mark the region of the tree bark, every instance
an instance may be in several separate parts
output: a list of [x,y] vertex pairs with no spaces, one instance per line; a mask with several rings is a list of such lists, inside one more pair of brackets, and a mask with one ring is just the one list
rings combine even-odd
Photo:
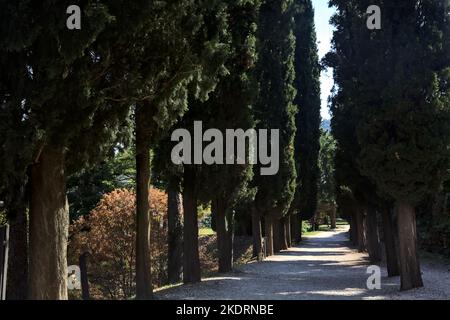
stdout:
[[265,225],[265,230],[266,248],[267,252],[266,253],[267,256],[271,256],[274,255],[274,246],[273,239],[274,235],[273,224],[273,218],[269,215],[271,214],[267,214],[265,217],[264,221]]
[[201,281],[200,261],[199,257],[198,236],[198,223],[197,202],[196,179],[195,169],[188,165],[184,166],[184,177],[183,200],[184,220],[183,231],[184,237],[183,270],[183,279],[184,283],[193,283]]
[[258,261],[262,261],[264,258],[262,247],[262,239],[261,220],[261,216],[259,212],[256,207],[256,206],[253,205],[251,211],[252,209],[252,227],[253,249],[253,257],[256,257]]
[[182,203],[181,194],[175,188],[169,187],[168,190],[168,282],[172,284],[180,282],[182,278],[182,272],[183,240],[183,228],[181,220],[182,218]]
[[[7,293],[6,298],[9,300],[24,300],[27,298],[28,280],[28,224],[27,209],[25,205],[19,205],[19,207],[12,210],[15,211],[9,214],[14,218],[9,219],[10,229],[9,258],[9,263],[7,283]],[[25,203],[25,199],[21,199],[21,203]]]
[[350,222],[349,238],[352,245],[357,246],[357,230],[356,219],[356,215],[355,213],[351,213]]
[[389,278],[390,277],[398,276],[400,274],[399,270],[395,240],[394,232],[395,232],[391,215],[387,209],[382,210],[383,234],[383,238],[385,246],[386,256],[387,270]]
[[298,243],[302,242],[303,238],[302,239],[303,233],[303,221],[300,215],[299,217],[299,224]]
[[371,205],[367,209],[367,213],[365,221],[365,227],[367,238],[366,236],[367,243],[367,247],[370,261],[375,264],[382,260],[381,247],[380,243],[378,227],[377,216],[376,210]]
[[89,252],[84,252],[80,255],[79,260],[80,273],[81,281],[82,299],[85,300],[90,300],[89,282],[88,279],[88,268],[87,266],[88,262]]
[[284,218],[284,232],[286,245],[286,249],[290,248],[292,246],[291,233],[291,225],[290,221],[291,219],[291,215],[289,214],[285,217]]
[[364,213],[358,206],[358,210],[355,212],[356,226],[356,232],[357,240],[356,238],[357,247],[359,252],[363,252],[366,251],[365,244],[365,240],[364,219]]
[[331,210],[330,214],[331,228],[332,230],[336,229],[336,206],[334,205],[333,204]]
[[281,219],[279,218],[273,218],[273,242],[274,252],[277,253],[283,250],[284,244],[283,245],[284,239],[284,225]]
[[151,222],[149,201],[150,175],[150,154],[149,150],[150,140],[149,129],[147,125],[148,119],[145,119],[144,111],[142,105],[136,108],[136,200],[136,298],[139,300],[147,300],[153,298],[152,278],[151,270],[150,227]]
[[217,236],[217,240],[219,260],[219,272],[222,273],[230,272],[233,267],[233,232],[232,217],[226,212],[225,201],[222,199],[215,199],[213,207],[216,217]]
[[422,287],[423,283],[421,275],[417,246],[417,235],[415,213],[415,208],[410,204],[399,200],[396,205],[398,224],[399,252],[400,271],[401,283],[401,291],[408,290],[415,288]]
[[301,233],[301,222],[299,218],[299,215],[294,213],[294,214],[291,215],[291,220],[290,218],[291,224],[291,228],[290,226],[291,232],[291,242],[294,244],[298,244],[301,240],[301,236],[300,231]]
[[28,298],[34,300],[64,300],[68,299],[67,290],[67,247],[69,220],[68,204],[66,194],[65,156],[63,147],[44,146],[36,164],[32,164],[31,175],[30,222],[29,231],[29,279]]

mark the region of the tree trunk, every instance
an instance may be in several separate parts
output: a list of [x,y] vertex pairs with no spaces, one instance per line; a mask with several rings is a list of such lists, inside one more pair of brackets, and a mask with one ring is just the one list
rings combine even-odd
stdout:
[[415,208],[407,202],[398,201],[396,205],[398,224],[399,253],[401,284],[401,290],[409,290],[415,288],[421,287],[423,286],[418,255],[417,244],[417,237],[415,213]]
[[261,216],[256,207],[256,206],[253,205],[251,211],[252,209],[252,227],[253,249],[253,257],[256,257],[258,261],[262,261],[264,257],[262,247],[262,239],[261,220]]
[[355,213],[356,225],[356,232],[357,240],[356,238],[357,247],[359,252],[363,252],[366,250],[365,245],[365,240],[364,219],[364,214],[362,210],[358,210],[361,208],[359,206],[358,209]]
[[200,262],[199,258],[198,235],[198,222],[197,203],[196,180],[195,169],[188,165],[184,166],[184,178],[183,199],[184,221],[183,229],[184,239],[183,268],[183,279],[184,283],[193,283],[201,281]]
[[330,214],[331,228],[332,230],[336,229],[336,206],[334,205],[333,204],[331,210]]
[[266,253],[267,256],[271,256],[274,255],[274,244],[273,239],[274,235],[273,224],[273,218],[269,215],[271,214],[267,214],[265,217],[264,221],[265,225],[265,230],[266,248],[267,252]]
[[183,244],[183,228],[181,220],[182,218],[182,203],[181,194],[175,188],[169,187],[168,190],[168,282],[172,284],[180,282],[182,278],[182,266]]
[[79,260],[81,283],[82,299],[85,300],[90,300],[89,282],[88,279],[88,268],[87,266],[88,262],[89,252],[84,252],[80,255]]
[[151,268],[150,227],[151,220],[150,215],[149,197],[150,179],[150,168],[149,135],[145,117],[143,113],[142,106],[136,108],[136,200],[136,298],[139,300],[147,300],[153,298],[153,294]]
[[277,253],[283,250],[284,234],[284,225],[281,219],[277,218],[273,218],[273,242],[274,252]]
[[64,300],[68,299],[67,290],[67,247],[69,220],[68,204],[66,194],[65,154],[63,148],[46,146],[42,151],[37,162],[32,166],[31,173],[30,225],[29,230],[29,279],[28,298],[34,300],[48,299],[53,300]]
[[371,205],[367,209],[367,213],[365,221],[365,228],[367,236],[367,247],[370,261],[374,264],[379,262],[382,260],[381,247],[380,243],[378,227],[377,216],[376,210]]
[[217,243],[219,259],[219,272],[222,273],[230,272],[233,267],[233,227],[231,217],[227,214],[224,199],[214,199],[212,208],[215,213],[216,218],[217,236]]
[[291,220],[290,218],[291,225],[290,230],[291,228],[291,241],[293,244],[297,244],[300,242],[301,238],[300,231],[301,233],[301,222],[299,216],[299,215],[294,213],[294,214],[291,215]]
[[350,219],[350,223],[349,238],[352,245],[357,246],[357,238],[358,238],[357,234],[356,215],[355,213],[352,213]]
[[291,216],[289,213],[284,219],[284,233],[285,237],[286,249],[290,248],[292,246],[291,233],[291,224],[290,219],[291,221]]
[[399,270],[395,240],[394,232],[395,232],[391,215],[387,209],[382,210],[383,234],[383,238],[385,246],[386,256],[387,270],[389,278],[390,277],[398,276],[400,274]]
[[[13,218],[9,220],[10,227],[9,260],[9,269],[7,281],[7,300],[24,300],[27,298],[28,264],[28,220],[26,212],[27,210],[26,206],[23,205],[15,209],[10,214]],[[24,203],[25,199],[20,200]]]

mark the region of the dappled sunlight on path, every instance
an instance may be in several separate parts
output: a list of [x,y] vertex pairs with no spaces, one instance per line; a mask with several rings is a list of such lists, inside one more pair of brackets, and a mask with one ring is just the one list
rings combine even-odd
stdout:
[[[262,262],[255,262],[236,268],[235,272],[221,276],[204,279],[202,283],[177,287],[160,291],[156,294],[162,299],[287,299],[379,299],[426,298],[429,294],[439,298],[449,298],[450,292],[442,288],[435,292],[433,288],[420,289],[404,293],[399,293],[399,277],[388,278],[385,269],[382,265],[382,290],[367,290],[366,282],[369,275],[366,271],[369,264],[367,255],[348,247],[347,233],[349,227],[342,227],[336,231],[324,232],[305,238],[301,245],[279,253],[266,259]],[[446,273],[444,269],[439,272]],[[446,282],[450,283],[449,277]]]

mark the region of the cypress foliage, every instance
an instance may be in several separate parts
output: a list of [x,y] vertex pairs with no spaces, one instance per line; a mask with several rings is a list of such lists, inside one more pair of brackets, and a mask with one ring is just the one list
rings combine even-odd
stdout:
[[[256,47],[256,37],[258,12],[261,1],[257,0],[238,1],[232,0],[228,2],[228,11],[230,51],[230,56],[226,64],[229,74],[223,77],[215,91],[206,104],[205,110],[209,111],[205,123],[207,127],[219,129],[225,137],[227,129],[241,129],[246,130],[254,128],[252,110],[256,96],[257,88],[255,79]],[[202,193],[208,200],[212,200],[212,213],[215,219],[219,254],[219,272],[229,272],[233,266],[234,215],[239,203],[254,193],[249,185],[253,175],[252,167],[247,156],[246,164],[236,165],[217,164],[210,166],[206,166],[202,169],[203,185],[205,189]],[[234,154],[234,161],[237,161],[238,155]],[[224,144],[223,155],[227,151]],[[250,149],[246,145],[247,152]]]
[[[450,3],[446,1],[412,1],[404,0],[394,3],[383,2],[386,11],[382,33],[374,35],[373,48],[380,45],[387,50],[380,54],[378,60],[373,59],[372,76],[375,80],[366,96],[364,117],[358,129],[358,137],[362,148],[359,159],[362,172],[370,178],[388,199],[395,202],[398,223],[401,290],[423,286],[418,258],[415,213],[415,206],[428,195],[434,193],[448,166],[449,153],[450,113],[448,74],[450,65],[449,36],[449,17]],[[386,64],[390,66],[381,73],[381,66]]]
[[268,240],[268,255],[273,254],[273,240],[280,240],[280,234],[273,234],[273,223],[279,224],[282,217],[286,215],[294,196],[296,184],[296,175],[294,159],[295,117],[297,110],[294,101],[296,91],[294,87],[295,73],[294,63],[295,43],[295,38],[292,31],[293,25],[293,2],[286,0],[280,1],[268,0],[261,6],[258,38],[259,44],[259,65],[257,70],[259,85],[259,94],[255,109],[255,117],[258,129],[280,129],[279,149],[280,155],[280,167],[277,175],[269,176],[263,176],[255,175],[255,180],[258,190],[255,200],[256,209],[264,214],[265,222],[265,234]]
[[[221,48],[213,31],[223,29],[223,17],[210,2],[181,0],[169,3],[141,1],[126,4],[122,1],[88,4],[83,7],[82,32],[70,31],[66,27],[68,1],[42,2],[37,6],[21,1],[2,7],[0,12],[7,14],[2,32],[1,66],[6,80],[2,86],[2,150],[2,187],[6,199],[12,198],[11,188],[19,182],[24,183],[28,167],[31,177],[30,231],[30,298],[66,298],[65,282],[66,266],[65,259],[68,219],[65,191],[66,176],[80,166],[101,158],[122,131],[127,131],[126,120],[131,104],[136,106],[135,119],[139,120],[137,157],[147,175],[138,174],[140,199],[144,198],[149,170],[148,145],[156,135],[149,136],[149,123],[158,123],[161,129],[167,128],[176,116],[185,111],[188,88],[195,96],[204,97],[215,87],[217,73],[223,63]],[[138,298],[152,297],[148,243],[139,252],[138,285]],[[144,218],[138,227],[144,243],[148,229],[148,210],[137,216]],[[40,232],[44,221],[49,222],[49,233]],[[41,252],[47,252],[43,258]]]
[[[36,299],[67,299],[66,280],[66,255],[68,224],[68,211],[65,193],[67,173],[103,154],[119,132],[128,110],[123,104],[111,104],[107,92],[123,80],[124,68],[117,67],[113,73],[111,68],[120,58],[125,59],[132,50],[120,45],[130,40],[143,25],[143,18],[150,8],[146,1],[137,1],[123,9],[124,3],[117,1],[108,5],[88,3],[84,8],[84,32],[71,32],[66,27],[68,1],[43,1],[38,5],[22,1],[12,3],[1,3],[2,20],[0,61],[5,82],[1,89],[2,125],[0,129],[2,138],[2,172],[8,173],[1,176],[7,199],[11,200],[11,188],[19,182],[23,185],[28,170],[30,178],[30,218],[29,297]],[[128,18],[134,14],[137,18],[132,24]],[[116,23],[123,26],[120,31],[115,27]]]
[[[297,175],[297,186],[294,201],[291,206],[291,213],[299,215],[298,221],[310,219],[315,213],[317,205],[317,185],[319,178],[318,158],[320,147],[320,129],[321,121],[320,110],[321,106],[320,93],[320,68],[314,22],[314,9],[310,0],[296,0],[295,5],[295,21],[294,34],[296,39],[295,66],[296,77],[295,84],[297,95],[294,101],[299,110],[296,116],[295,156]],[[295,235],[301,230],[301,225],[296,225]]]
[[[365,25],[367,3],[332,1],[339,9],[339,13],[334,19],[337,29],[334,39],[336,54],[332,59],[339,88],[335,98],[335,132],[349,132],[353,138],[340,138],[338,133],[338,154],[348,161],[336,162],[341,164],[348,163],[350,170],[344,170],[347,181],[351,170],[370,179],[371,189],[364,189],[376,191],[382,203],[395,202],[398,229],[401,288],[405,290],[422,286],[417,250],[417,242],[414,207],[425,197],[434,191],[448,165],[449,99],[448,79],[449,57],[448,43],[449,35],[449,1],[403,1],[392,2],[379,1],[383,14],[382,30],[368,30]],[[359,146],[342,149],[342,144],[352,142]],[[339,153],[339,149],[354,151]],[[361,188],[354,184],[353,192]],[[353,182],[365,180],[352,179]],[[389,220],[384,213],[384,220]]]

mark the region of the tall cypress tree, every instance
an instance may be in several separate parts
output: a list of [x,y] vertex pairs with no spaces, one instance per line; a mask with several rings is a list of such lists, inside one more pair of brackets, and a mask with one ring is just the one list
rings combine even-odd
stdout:
[[[230,0],[228,7],[228,19],[230,26],[229,32],[231,53],[226,66],[229,71],[229,75],[223,77],[211,98],[207,103],[209,114],[205,122],[208,127],[217,128],[226,136],[227,129],[246,130],[254,128],[252,109],[256,96],[257,89],[254,72],[256,59],[256,35],[258,12],[261,1],[257,0],[240,1]],[[247,155],[244,164],[230,165],[224,164],[220,165],[206,166],[203,170],[205,192],[212,201],[212,213],[215,217],[219,256],[219,272],[227,272],[231,270],[233,265],[234,212],[240,201],[247,197],[252,191],[249,185],[252,177],[252,166]],[[233,158],[235,162],[239,161],[236,153]],[[228,157],[225,144],[223,152]],[[248,152],[249,147],[245,146]]]
[[255,200],[256,209],[264,215],[265,227],[265,234],[268,241],[267,246],[269,255],[273,254],[274,248],[278,250],[286,246],[284,230],[281,226],[281,220],[287,213],[294,196],[296,175],[294,157],[295,117],[297,110],[294,101],[296,91],[293,85],[295,78],[294,58],[295,50],[295,38],[293,32],[293,2],[289,0],[268,0],[261,7],[258,37],[259,45],[259,61],[258,68],[259,94],[255,109],[255,117],[258,129],[280,129],[279,151],[280,155],[279,170],[277,174],[272,176],[265,176],[255,175],[255,180],[258,190]]
[[296,241],[300,241],[301,221],[309,219],[315,214],[317,203],[317,184],[319,176],[318,159],[320,147],[320,127],[321,121],[320,110],[321,106],[320,93],[320,69],[314,22],[314,9],[310,0],[296,0],[295,5],[295,23],[294,32],[296,39],[295,66],[296,77],[295,84],[297,95],[294,102],[299,110],[296,116],[295,156],[297,175],[297,186],[294,201],[291,206],[291,214],[295,214],[294,221],[300,222],[293,224]]
[[148,199],[150,179],[150,147],[167,134],[166,132],[187,109],[189,91],[194,98],[206,98],[217,82],[217,75],[221,71],[226,51],[222,50],[220,34],[226,29],[225,12],[220,1],[210,2],[181,0],[163,5],[155,4],[154,18],[148,20],[148,31],[142,36],[143,50],[137,52],[129,73],[132,83],[137,84],[132,89],[135,104],[136,164],[137,232],[136,264],[137,280],[137,297],[145,299],[152,297],[150,249],[149,239],[150,235],[150,220]]

